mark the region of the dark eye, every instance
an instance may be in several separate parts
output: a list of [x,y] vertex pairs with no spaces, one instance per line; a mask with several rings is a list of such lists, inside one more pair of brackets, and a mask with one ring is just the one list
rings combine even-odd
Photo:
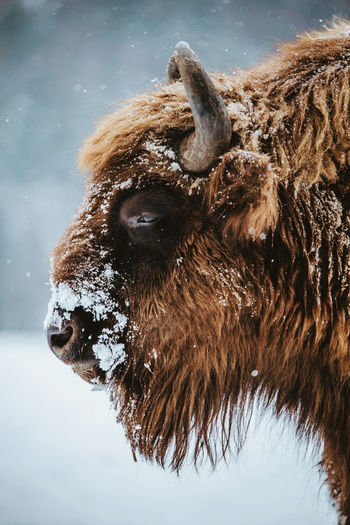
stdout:
[[153,214],[149,211],[145,211],[140,214],[138,214],[125,217],[121,217],[121,222],[124,219],[127,225],[128,226],[132,228],[144,227],[148,227],[159,221],[160,217],[155,214]]
[[149,216],[146,211],[144,214],[137,218],[136,222],[139,224],[145,224],[155,222],[158,220],[158,217],[153,216]]
[[168,191],[159,190],[153,190],[143,191],[126,198],[122,203],[119,209],[119,224],[127,233],[131,242],[140,245],[155,246],[159,247],[168,243],[177,236],[184,218],[184,205],[178,196]]

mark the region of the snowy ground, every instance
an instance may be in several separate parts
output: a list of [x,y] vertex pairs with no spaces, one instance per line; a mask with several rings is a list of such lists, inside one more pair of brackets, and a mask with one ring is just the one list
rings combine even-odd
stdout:
[[0,417],[0,525],[176,525],[180,523],[186,525],[328,525],[336,523],[335,515],[317,472],[315,459],[305,458],[299,453],[292,432],[285,432],[282,437],[278,425],[263,424],[259,431],[253,433],[237,465],[222,466],[213,473],[205,467],[198,476],[190,466],[185,469],[180,477],[143,462],[134,463],[121,427],[114,422],[114,416],[104,392],[93,392],[90,387],[57,360],[47,348],[43,334],[0,333],[1,384],[0,391],[2,406]]

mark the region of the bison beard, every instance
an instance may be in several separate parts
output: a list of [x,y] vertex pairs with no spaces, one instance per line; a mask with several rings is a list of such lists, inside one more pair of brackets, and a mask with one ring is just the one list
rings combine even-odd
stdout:
[[350,198],[349,169],[350,26],[342,20],[322,32],[313,32],[281,47],[275,55],[253,70],[209,78],[191,49],[183,42],[177,46],[168,68],[169,86],[137,98],[105,119],[81,151],[81,166],[90,172],[83,202],[52,256],[52,297],[46,322],[49,343],[54,353],[88,381],[103,384],[110,393],[133,449],[150,459],[179,470],[192,446],[195,462],[206,454],[214,464],[229,452],[232,442],[238,450],[243,442],[250,409],[255,399],[294,419],[299,434],[312,438],[323,447],[323,464],[342,523],[350,523],[350,480],[349,207]]

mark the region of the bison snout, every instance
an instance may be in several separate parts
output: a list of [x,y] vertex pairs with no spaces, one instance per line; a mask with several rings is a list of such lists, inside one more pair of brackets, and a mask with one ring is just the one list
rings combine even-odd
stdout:
[[53,353],[60,359],[69,365],[77,361],[77,350],[80,345],[80,330],[78,324],[74,318],[71,321],[64,324],[60,327],[54,326],[50,326],[47,330],[47,338],[48,344]]
[[71,338],[73,334],[73,330],[72,326],[68,325],[68,326],[62,328],[54,327],[50,327],[47,331],[47,335],[48,343],[51,349],[57,357],[60,357],[64,351],[64,348]]

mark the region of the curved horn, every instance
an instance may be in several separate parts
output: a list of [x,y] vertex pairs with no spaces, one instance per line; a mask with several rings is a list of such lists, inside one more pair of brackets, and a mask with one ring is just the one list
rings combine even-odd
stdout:
[[176,46],[173,54],[169,61],[167,69],[168,77],[168,83],[172,83],[182,79],[193,114],[195,126],[195,131],[185,138],[180,145],[179,160],[184,169],[193,172],[201,172],[207,170],[218,156],[229,148],[232,132],[232,128],[227,109],[221,96],[201,64],[197,56],[186,42],[181,41]]

